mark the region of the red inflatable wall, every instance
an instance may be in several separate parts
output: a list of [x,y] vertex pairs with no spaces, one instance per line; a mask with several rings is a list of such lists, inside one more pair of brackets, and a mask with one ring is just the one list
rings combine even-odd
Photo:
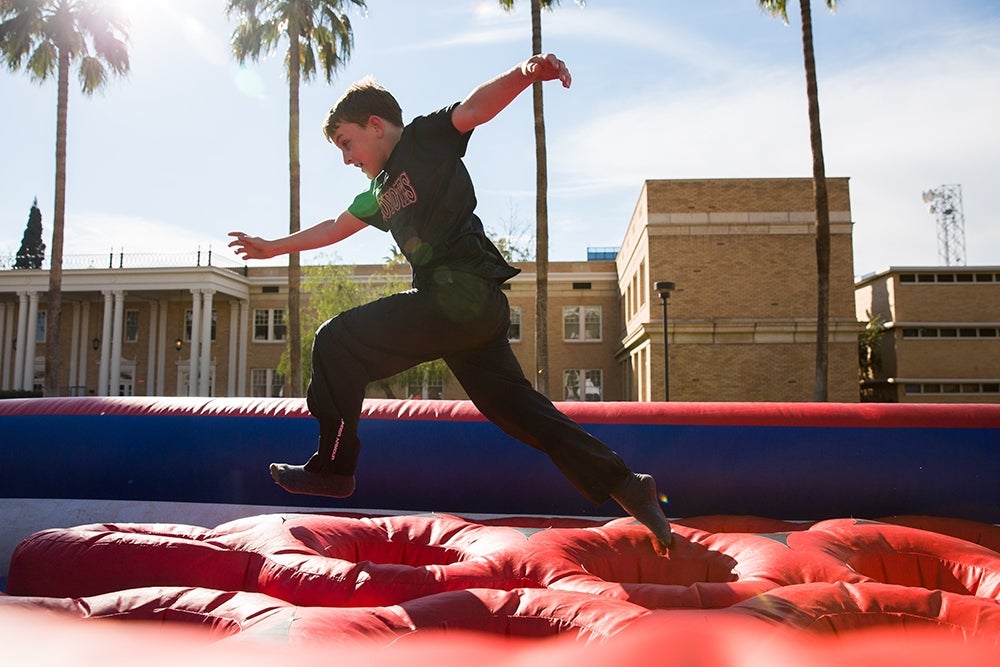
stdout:
[[0,597],[0,612],[23,608],[56,611],[82,618],[152,620],[169,627],[197,625],[219,640],[255,640],[303,646],[329,642],[389,646],[416,634],[469,631],[511,638],[570,637],[590,643],[619,643],[636,631],[664,633],[695,618],[712,627],[736,623],[755,626],[759,637],[792,629],[813,636],[853,636],[858,629],[875,629],[905,636],[948,635],[957,646],[1000,646],[1000,526],[922,517],[896,517],[877,522],[845,519],[804,524],[738,516],[700,517],[677,522],[675,544],[668,558],[658,556],[645,529],[628,519],[601,521],[509,517],[475,521],[447,515],[359,516],[276,514],[243,519],[212,528],[168,524],[92,525],[43,531],[22,542],[12,558],[7,597]]

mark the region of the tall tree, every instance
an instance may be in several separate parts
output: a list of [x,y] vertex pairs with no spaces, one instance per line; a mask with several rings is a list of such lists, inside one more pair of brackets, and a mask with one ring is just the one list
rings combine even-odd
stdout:
[[[817,302],[817,324],[814,391],[813,401],[828,401],[829,350],[830,255],[831,247],[829,207],[821,131],[818,90],[813,40],[811,13],[811,0],[799,0],[802,29],[802,40],[806,82],[816,216]],[[772,16],[779,16],[787,26],[787,0],[758,0],[758,6]],[[832,12],[836,7],[836,0],[823,0]]]
[[14,269],[41,269],[44,260],[45,244],[42,239],[43,235],[42,218],[41,212],[37,205],[37,198],[35,198],[29,213],[29,217],[20,247],[16,255]]
[[[288,81],[289,124],[288,129],[289,173],[289,234],[300,230],[299,88],[301,79],[308,82],[320,67],[326,82],[331,83],[335,72],[347,62],[353,45],[353,32],[345,8],[353,5],[362,9],[366,8],[365,0],[227,0],[227,15],[237,17],[238,23],[232,37],[233,52],[239,63],[244,64],[248,59],[257,60],[263,55],[271,53],[284,38],[288,44],[285,56],[285,69]],[[301,350],[302,332],[300,310],[301,270],[300,253],[289,253],[288,287],[288,336],[290,372],[285,384],[289,396],[300,396],[302,391],[302,359]]]
[[[535,387],[541,393],[549,395],[548,330],[548,248],[549,242],[547,196],[547,154],[545,134],[543,91],[542,82],[535,82],[532,87],[536,164],[536,222],[535,245],[536,285],[536,325],[535,346],[536,358]],[[551,10],[560,0],[531,0],[532,46],[532,55],[542,54],[541,9]],[[517,0],[499,0],[500,6],[506,11],[513,11]],[[584,5],[583,0],[577,0],[577,4]]]
[[89,95],[105,85],[111,74],[124,75],[129,71],[127,22],[106,4],[84,0],[4,0],[0,5],[0,51],[9,69],[16,71],[23,67],[32,79],[43,83],[55,74],[57,83],[56,169],[50,268],[47,301],[45,348],[46,357],[44,391],[46,395],[55,396],[59,392],[62,266],[65,213],[68,98],[70,71],[73,64],[79,64],[78,77],[83,94]]

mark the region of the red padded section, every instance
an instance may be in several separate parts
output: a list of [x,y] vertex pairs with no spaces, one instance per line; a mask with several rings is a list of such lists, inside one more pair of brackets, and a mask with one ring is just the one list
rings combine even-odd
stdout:
[[610,641],[581,642],[569,636],[541,641],[515,639],[444,629],[406,635],[386,647],[383,636],[359,636],[344,642],[316,641],[309,632],[319,626],[309,608],[293,621],[278,614],[259,623],[302,629],[297,637],[286,641],[264,635],[243,642],[238,635],[211,642],[215,637],[167,623],[160,625],[80,622],[40,611],[31,612],[0,605],[0,639],[4,658],[14,664],[129,666],[140,663],[145,667],[217,667],[228,664],[243,667],[273,667],[277,665],[362,665],[366,667],[434,667],[442,665],[471,665],[478,667],[599,667],[652,664],[661,667],[855,667],[939,667],[950,664],[965,667],[995,667],[1000,659],[1000,649],[986,642],[960,640],[952,636],[929,630],[882,628],[835,637],[783,630],[734,616],[721,615],[708,622],[700,615],[672,615],[665,619],[656,611],[638,620]]
[[80,618],[118,618],[200,626],[217,637],[278,638],[286,642],[363,641],[385,646],[417,633],[456,629],[516,637],[572,636],[581,641],[609,640],[640,624],[662,623],[664,628],[693,617],[708,621],[737,618],[772,629],[793,628],[811,633],[842,634],[861,629],[932,629],[961,639],[1000,644],[1000,552],[954,535],[968,534],[993,545],[998,527],[920,517],[868,521],[844,519],[799,523],[735,516],[702,517],[675,523],[675,542],[668,559],[657,555],[647,531],[630,519],[596,521],[531,518],[478,522],[448,515],[367,517],[308,514],[274,514],[238,520],[213,528],[159,524],[98,524],[38,532],[20,543],[11,562],[7,597],[0,597],[0,607],[58,610]]
[[[576,421],[589,424],[604,423],[761,426],[809,426],[891,428],[1000,428],[1000,405],[978,404],[877,404],[799,403],[559,402],[557,407]],[[0,416],[105,414],[110,415],[193,415],[247,417],[310,417],[304,399],[135,397],[71,397],[53,398],[12,399],[0,402]],[[367,419],[485,421],[483,417],[470,401],[439,401],[368,399],[364,404],[362,417]]]

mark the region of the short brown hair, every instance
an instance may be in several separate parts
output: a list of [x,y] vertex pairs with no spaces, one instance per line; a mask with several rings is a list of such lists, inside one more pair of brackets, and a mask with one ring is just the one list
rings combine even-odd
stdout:
[[323,124],[323,132],[328,141],[332,142],[335,131],[341,124],[349,122],[364,126],[373,114],[397,126],[403,127],[402,112],[400,106],[394,97],[371,77],[367,76],[349,87],[342,96],[330,110]]

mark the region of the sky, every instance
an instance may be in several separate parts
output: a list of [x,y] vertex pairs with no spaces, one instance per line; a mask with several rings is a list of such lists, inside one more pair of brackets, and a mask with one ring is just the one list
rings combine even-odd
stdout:
[[[543,48],[566,60],[574,79],[569,91],[551,82],[545,89],[549,192],[550,261],[584,260],[588,247],[618,247],[646,179],[808,177],[812,175],[798,5],[790,1],[789,26],[759,11],[756,0],[590,0],[584,6],[566,0],[542,17]],[[129,18],[131,73],[88,98],[74,81],[69,99],[66,256],[206,252],[237,261],[227,246],[229,230],[273,238],[288,231],[287,84],[281,70],[283,51],[240,67],[228,46],[236,22],[225,15],[225,0],[117,0]],[[937,222],[921,194],[942,185],[962,185],[967,265],[1000,265],[1000,9],[997,0],[839,0],[835,14],[812,1],[826,175],[850,178],[856,277],[898,266],[940,265]],[[350,11],[355,39],[350,59],[329,84],[320,75],[301,89],[302,227],[337,216],[368,183],[359,170],[344,165],[338,149],[326,142],[319,128],[328,110],[350,83],[371,74],[400,100],[406,120],[448,105],[530,55],[530,2],[521,0],[513,13],[504,13],[495,0],[368,0],[367,12]],[[34,197],[39,200],[46,243],[51,245],[56,111],[56,81],[37,84],[24,73],[1,69],[0,258],[17,253]],[[526,92],[490,123],[475,129],[465,161],[476,184],[480,216],[488,230],[507,235],[533,232],[535,167],[531,99]],[[392,238],[368,228],[334,247],[303,254],[303,262],[380,263],[391,253]]]

